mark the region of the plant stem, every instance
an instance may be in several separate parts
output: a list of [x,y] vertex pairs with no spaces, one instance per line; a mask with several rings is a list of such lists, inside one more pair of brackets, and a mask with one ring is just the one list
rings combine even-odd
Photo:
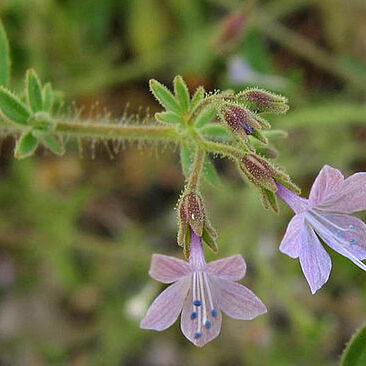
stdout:
[[114,138],[157,139],[181,140],[181,138],[176,128],[174,127],[165,127],[145,125],[141,126],[110,124],[86,123],[71,123],[59,122],[55,128],[55,132],[60,132],[71,136],[84,137]]
[[190,176],[187,188],[190,191],[196,191],[198,187],[199,180],[205,156],[205,152],[201,147],[197,146],[197,149],[193,166],[192,172]]

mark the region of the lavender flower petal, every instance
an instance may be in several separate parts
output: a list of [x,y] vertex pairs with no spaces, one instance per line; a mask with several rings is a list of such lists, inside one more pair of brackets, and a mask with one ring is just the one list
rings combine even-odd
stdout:
[[279,248],[281,252],[293,258],[297,258],[301,249],[301,236],[302,228],[304,224],[304,214],[294,215],[287,227],[285,235],[281,243]]
[[171,285],[164,290],[154,301],[148,310],[147,313],[140,323],[140,327],[146,329],[151,329],[159,331],[165,330],[175,322],[183,306],[183,304],[188,292],[190,283],[190,276],[187,276]]
[[329,277],[332,265],[330,257],[321,244],[314,231],[307,223],[303,227],[301,237],[301,250],[299,256],[301,266],[304,274],[310,286],[311,291],[313,294],[325,284]]
[[214,280],[216,291],[218,294],[218,305],[223,312],[234,319],[249,320],[253,319],[258,316],[267,312],[265,305],[262,302],[252,291],[240,284],[216,277]]
[[245,276],[246,270],[246,264],[242,256],[240,254],[210,262],[206,265],[205,270],[206,272],[227,280],[236,281],[241,279]]
[[191,267],[187,262],[180,259],[169,256],[157,254],[153,254],[150,268],[149,273],[152,278],[163,283],[170,283],[174,282],[191,273]]
[[344,182],[341,189],[330,199],[320,205],[319,204],[319,209],[325,210],[329,212],[350,213],[361,211],[366,209],[366,175],[365,171],[360,173],[357,173],[347,178]]
[[313,206],[320,204],[328,199],[339,191],[342,187],[343,181],[344,183],[344,178],[342,174],[339,170],[329,166],[325,165],[321,170],[314,182],[310,192],[309,199],[309,203]]
[[[195,309],[192,304],[192,292],[190,291],[184,303],[182,312],[181,317],[181,328],[182,332],[186,338],[196,346],[201,347],[208,343],[219,335],[221,328],[222,321],[222,317],[221,313],[218,309],[214,299],[213,298],[215,310],[215,317],[212,316],[212,309],[210,309],[208,301],[205,304],[205,309],[209,323],[205,324],[210,326],[207,329],[204,323],[202,317],[199,320],[198,316],[192,318],[192,314]],[[201,326],[197,323],[201,320]]]

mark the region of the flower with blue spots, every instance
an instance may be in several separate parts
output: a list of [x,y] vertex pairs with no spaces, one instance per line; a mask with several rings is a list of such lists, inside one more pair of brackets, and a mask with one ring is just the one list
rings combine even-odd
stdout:
[[313,294],[325,284],[329,277],[332,265],[330,257],[321,244],[318,236],[331,248],[349,259],[362,269],[366,271],[366,265],[362,262],[366,257],[366,224],[361,220],[348,214],[366,209],[366,172],[357,173],[345,179],[339,170],[326,165],[322,168],[311,189],[309,199],[302,198],[288,189],[283,185],[277,182],[277,195],[292,208],[295,214],[288,226],[279,250],[293,258],[299,258],[301,267]]
[[162,331],[173,325],[181,312],[181,329],[184,335],[195,345],[201,347],[218,336],[220,331],[222,318],[221,311],[234,319],[250,320],[266,312],[266,307],[256,295],[244,286],[235,282],[243,278],[246,271],[246,265],[241,255],[237,255],[206,263],[204,256],[201,239],[191,230],[190,254],[188,262],[169,256],[153,254],[149,275],[162,283],[172,283],[155,299],[140,324],[140,328]]

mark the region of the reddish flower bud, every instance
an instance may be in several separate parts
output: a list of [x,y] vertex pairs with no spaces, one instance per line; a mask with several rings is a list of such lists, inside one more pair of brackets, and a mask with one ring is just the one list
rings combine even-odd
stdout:
[[216,252],[217,248],[215,240],[217,236],[216,232],[211,226],[206,216],[201,196],[197,193],[193,192],[189,192],[182,197],[179,203],[178,209],[179,211],[179,218],[178,223],[179,227],[178,234],[178,244],[184,247],[184,252],[189,254],[189,246],[190,228],[194,231],[197,236],[201,237],[202,241],[211,247]]
[[266,189],[273,192],[276,192],[277,188],[275,181],[277,179],[288,182],[289,178],[288,176],[272,166],[268,161],[261,157],[253,153],[249,153],[244,155],[240,161],[240,167],[245,176],[249,181],[258,186]]
[[259,112],[278,113],[276,114],[286,113],[288,109],[287,98],[282,96],[259,89],[249,89],[238,94],[239,100],[245,102],[249,108],[254,109]]
[[223,22],[221,27],[221,31],[218,38],[218,44],[224,44],[228,42],[232,42],[238,39],[242,34],[245,28],[245,22],[246,18],[242,11],[228,15]]
[[224,104],[221,108],[219,114],[222,121],[227,124],[232,131],[242,137],[246,141],[248,135],[252,135],[260,140],[265,143],[266,141],[264,137],[257,132],[264,127],[270,127],[268,123],[260,117],[246,108],[236,104]]

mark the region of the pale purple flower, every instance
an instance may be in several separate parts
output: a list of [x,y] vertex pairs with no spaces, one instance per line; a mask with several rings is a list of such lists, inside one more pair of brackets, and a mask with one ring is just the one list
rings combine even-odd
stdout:
[[218,336],[221,328],[221,310],[234,319],[250,320],[266,312],[266,307],[256,295],[245,287],[235,282],[244,277],[246,269],[246,265],[241,255],[237,255],[206,263],[200,238],[191,229],[191,237],[189,262],[169,256],[153,254],[149,275],[162,283],[172,283],[155,299],[140,324],[141,328],[163,331],[173,324],[181,312],[181,329],[186,338],[190,340],[194,345],[201,347]]
[[366,265],[361,261],[366,259],[366,224],[359,219],[348,214],[366,209],[366,172],[357,173],[345,179],[339,170],[326,165],[322,168],[311,189],[309,199],[302,198],[277,182],[277,195],[290,206],[296,214],[290,222],[280,246],[280,251],[293,258],[299,258],[301,267],[313,294],[325,284],[329,277],[332,265],[330,257],[321,244],[318,236],[331,248],[352,261],[365,271]]

